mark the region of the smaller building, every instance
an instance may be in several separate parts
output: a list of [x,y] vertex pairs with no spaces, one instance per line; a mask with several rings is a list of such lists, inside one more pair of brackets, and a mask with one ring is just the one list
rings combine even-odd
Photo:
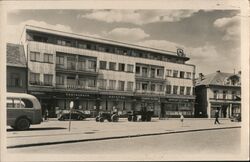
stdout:
[[200,78],[196,79],[195,88],[196,97],[195,110],[195,117],[203,117],[214,118],[215,116],[215,110],[219,110],[220,114],[220,118],[228,118],[237,114],[241,114],[241,71],[237,74],[229,73],[225,73],[218,71],[214,73],[204,76],[201,72],[198,77]]
[[27,64],[23,45],[14,44],[8,43],[7,46],[7,74],[6,80],[7,78],[7,92],[11,92],[26,93],[27,91]]

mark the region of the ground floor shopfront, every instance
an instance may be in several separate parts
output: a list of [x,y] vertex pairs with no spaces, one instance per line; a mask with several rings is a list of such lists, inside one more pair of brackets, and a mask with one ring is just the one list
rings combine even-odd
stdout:
[[208,113],[210,118],[214,118],[215,117],[215,113],[217,109],[219,112],[219,117],[222,118],[229,118],[236,115],[237,114],[241,114],[241,105],[240,101],[230,102],[213,101],[208,105],[210,105],[210,109],[208,109]]
[[187,117],[193,117],[194,113],[194,97],[190,99],[180,98],[177,96],[171,97],[151,96],[145,96],[129,94],[102,94],[94,92],[86,92],[82,93],[78,92],[48,92],[30,91],[29,93],[37,97],[41,104],[44,113],[47,108],[49,113],[49,117],[58,117],[60,114],[69,110],[69,104],[72,100],[74,103],[74,108],[87,114],[91,117],[95,117],[98,113],[102,111],[109,112],[116,110],[120,116],[126,116],[127,112],[132,110],[139,111],[144,110],[149,111],[153,111],[155,117],[159,117],[163,118],[170,117],[179,117],[180,113]]

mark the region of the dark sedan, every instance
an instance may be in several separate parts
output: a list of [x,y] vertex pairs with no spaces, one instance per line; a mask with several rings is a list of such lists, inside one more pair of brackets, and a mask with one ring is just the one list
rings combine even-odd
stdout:
[[[84,120],[86,117],[84,113],[78,112],[72,112],[71,115],[71,120]],[[70,116],[70,115],[69,111],[68,113],[64,113],[57,119],[61,121],[68,120],[69,120]]]

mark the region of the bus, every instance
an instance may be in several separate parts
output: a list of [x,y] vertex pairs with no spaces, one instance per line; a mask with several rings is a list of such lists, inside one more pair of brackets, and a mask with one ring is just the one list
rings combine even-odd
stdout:
[[35,96],[23,93],[6,93],[7,98],[6,102],[7,112],[7,125],[11,127],[16,130],[26,130],[30,128],[30,125],[35,124],[39,124],[43,121],[42,116],[42,111],[40,103]]

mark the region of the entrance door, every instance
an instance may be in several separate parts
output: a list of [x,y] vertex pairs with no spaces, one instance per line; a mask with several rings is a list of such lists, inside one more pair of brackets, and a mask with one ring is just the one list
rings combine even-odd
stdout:
[[163,103],[161,103],[161,107],[160,118],[165,118],[166,117],[166,113],[165,104]]
[[227,116],[227,110],[228,106],[227,105],[223,105],[221,111],[221,116],[222,118],[226,118]]

